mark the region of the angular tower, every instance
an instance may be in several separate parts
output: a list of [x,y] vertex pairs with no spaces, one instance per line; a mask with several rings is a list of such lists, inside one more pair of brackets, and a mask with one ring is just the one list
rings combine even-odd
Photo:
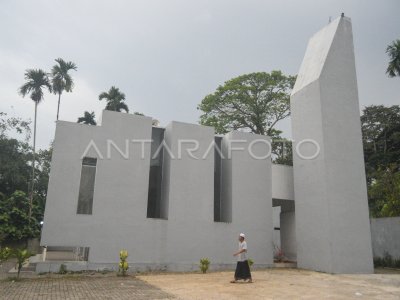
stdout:
[[343,15],[323,28],[310,39],[291,97],[291,105],[294,163],[294,183],[296,206],[297,259],[298,267],[332,273],[373,273],[373,267],[370,228],[360,120],[351,20]]

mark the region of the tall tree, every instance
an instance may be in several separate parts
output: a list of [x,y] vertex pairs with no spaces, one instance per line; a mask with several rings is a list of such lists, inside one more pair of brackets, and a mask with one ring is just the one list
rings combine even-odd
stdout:
[[35,106],[34,123],[33,146],[32,169],[32,176],[30,192],[29,199],[29,219],[32,214],[32,205],[34,188],[35,170],[36,141],[37,109],[38,104],[44,99],[44,90],[52,91],[52,87],[49,79],[47,74],[43,70],[39,69],[28,69],[25,73],[25,78],[26,82],[19,88],[19,93],[24,97],[28,94],[30,94],[30,98],[34,101]]
[[52,87],[54,94],[58,94],[57,121],[59,118],[59,112],[61,96],[63,92],[71,92],[73,88],[74,84],[73,80],[71,76],[68,72],[71,70],[77,70],[76,64],[72,62],[65,62],[63,59],[59,58],[54,60],[58,63],[54,65],[51,71],[52,77],[51,82],[52,80]]
[[400,165],[400,106],[396,105],[388,107],[381,105],[372,105],[364,108],[361,116],[361,120],[363,139],[364,154],[367,174],[367,178],[370,182],[374,177],[374,173],[380,168],[384,168],[394,163]]
[[381,105],[372,105],[364,108],[361,117],[361,123],[362,127],[364,155],[368,189],[368,197],[370,210],[372,217],[380,217],[400,215],[400,203],[398,200],[400,172],[400,106],[396,105],[388,107]]
[[400,76],[400,39],[398,39],[394,41],[393,40],[392,44],[388,45],[386,52],[388,55],[390,60],[386,72],[390,78],[391,77]]
[[270,73],[262,72],[243,75],[232,79],[226,82],[223,86],[219,86],[213,94],[208,95],[203,99],[198,107],[203,113],[200,118],[200,124],[215,127],[216,133],[225,133],[231,130],[235,130],[242,129],[254,133],[274,137],[279,136],[280,131],[275,129],[275,125],[290,114],[289,108],[290,92],[293,87],[295,80],[295,76],[286,76],[280,71],[273,71]]
[[89,125],[97,125],[97,124],[95,120],[95,113],[93,112],[89,113],[88,111],[85,111],[83,117],[79,117],[77,121],[77,123],[81,123]]
[[100,101],[104,99],[105,99],[107,103],[105,109],[108,110],[120,112],[123,110],[127,112],[129,112],[129,110],[127,104],[123,101],[125,101],[125,94],[120,91],[119,88],[112,86],[108,92],[103,92],[99,95],[99,99]]

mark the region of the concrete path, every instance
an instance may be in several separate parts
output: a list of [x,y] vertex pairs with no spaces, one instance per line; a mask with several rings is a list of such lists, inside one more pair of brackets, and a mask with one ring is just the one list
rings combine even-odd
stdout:
[[143,280],[162,289],[167,292],[174,295],[179,299],[216,299],[220,300],[227,299],[231,300],[236,299],[264,299],[369,299],[400,299],[400,273],[396,274],[345,275],[336,275],[293,269],[271,269],[269,270],[253,272],[254,283],[239,283],[233,284],[229,283],[233,276],[233,272],[221,272],[205,274],[184,274],[152,275],[138,276]]

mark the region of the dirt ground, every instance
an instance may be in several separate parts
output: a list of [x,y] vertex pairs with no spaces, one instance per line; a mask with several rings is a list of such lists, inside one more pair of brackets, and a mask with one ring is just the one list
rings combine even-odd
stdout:
[[253,272],[254,283],[230,283],[233,272],[216,272],[205,274],[169,274],[143,275],[137,277],[180,299],[252,299],[377,299],[400,299],[400,272],[383,272],[386,274],[352,275],[335,275],[295,269],[269,269]]

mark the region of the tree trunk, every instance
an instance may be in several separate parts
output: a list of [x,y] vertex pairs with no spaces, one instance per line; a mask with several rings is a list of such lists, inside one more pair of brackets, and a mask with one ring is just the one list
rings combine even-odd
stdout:
[[35,100],[35,108],[34,125],[34,129],[33,146],[33,150],[32,169],[32,174],[31,189],[29,199],[29,224],[32,213],[33,197],[34,189],[35,169],[35,159],[36,155],[35,151],[36,143],[36,137],[37,117],[37,106],[38,104]]
[[57,122],[59,118],[59,114],[60,102],[61,93],[59,93],[58,101],[57,116]]

